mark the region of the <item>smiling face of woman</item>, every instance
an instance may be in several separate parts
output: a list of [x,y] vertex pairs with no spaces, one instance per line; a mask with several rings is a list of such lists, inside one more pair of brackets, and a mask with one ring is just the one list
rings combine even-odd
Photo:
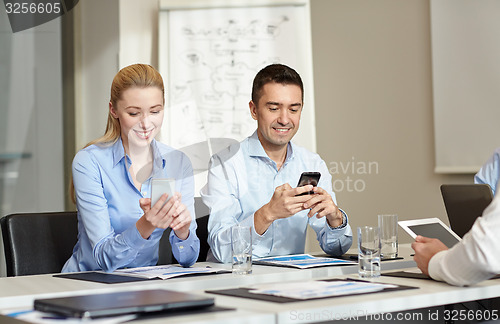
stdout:
[[131,146],[139,148],[144,148],[148,147],[152,140],[160,131],[164,116],[163,95],[162,91],[157,87],[132,87],[122,92],[121,98],[116,102],[116,107],[110,102],[110,114],[119,121],[120,125],[122,141],[126,152],[128,153]]

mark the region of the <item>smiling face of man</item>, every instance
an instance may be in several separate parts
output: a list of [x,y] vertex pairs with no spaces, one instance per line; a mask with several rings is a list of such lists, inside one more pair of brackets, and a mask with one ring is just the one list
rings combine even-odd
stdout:
[[257,121],[258,125],[257,133],[260,141],[263,147],[266,152],[284,150],[288,143],[298,131],[303,104],[302,97],[302,90],[298,85],[292,84],[284,84],[271,82],[264,85],[262,89],[261,95],[257,103],[250,101],[249,105],[252,117]]

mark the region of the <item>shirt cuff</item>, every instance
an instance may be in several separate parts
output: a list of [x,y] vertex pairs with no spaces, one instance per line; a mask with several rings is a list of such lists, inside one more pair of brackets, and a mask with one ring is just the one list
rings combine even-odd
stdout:
[[429,276],[435,280],[440,281],[444,281],[444,279],[442,275],[442,261],[446,255],[447,251],[449,250],[444,250],[435,254],[430,260],[428,266],[428,270]]
[[171,232],[172,238],[173,236],[172,243],[173,244],[177,244],[181,243],[187,245],[191,245],[194,239],[194,235],[192,235],[192,229],[190,228],[189,234],[187,238],[184,240],[178,238],[173,230]]
[[[174,231],[173,230],[171,231],[172,239],[171,244],[176,247],[180,254],[181,255],[185,255],[185,253],[189,253],[192,251],[191,247],[192,247],[195,241],[195,235],[192,235],[192,231],[191,228],[188,237],[184,240],[181,239],[176,236]],[[179,261],[180,263],[180,260],[176,260]],[[181,259],[182,261],[182,256]]]
[[328,223],[328,221],[326,221],[326,223],[329,229],[333,231],[335,230],[339,230],[343,229],[347,226],[348,222],[348,218],[346,213],[341,209],[339,208],[343,216],[343,221],[341,225],[336,227],[331,227]]

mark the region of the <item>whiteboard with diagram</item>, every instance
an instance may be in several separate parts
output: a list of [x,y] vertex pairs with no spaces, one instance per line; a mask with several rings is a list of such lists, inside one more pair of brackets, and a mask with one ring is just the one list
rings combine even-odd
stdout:
[[177,148],[182,148],[209,140],[211,138],[227,138],[239,141],[252,134],[256,127],[256,123],[250,116],[248,103],[250,99],[253,78],[260,69],[271,63],[281,63],[291,66],[302,76],[305,89],[305,107],[302,117],[300,129],[294,141],[315,151],[314,109],[313,98],[311,40],[308,3],[303,1],[288,2],[284,4],[280,1],[251,2],[252,6],[244,6],[241,1],[236,1],[240,6],[208,7],[187,6],[185,2],[183,7],[173,6],[171,1],[164,1],[160,10],[159,70],[165,80],[166,89],[167,109],[166,121],[162,130],[162,140]]

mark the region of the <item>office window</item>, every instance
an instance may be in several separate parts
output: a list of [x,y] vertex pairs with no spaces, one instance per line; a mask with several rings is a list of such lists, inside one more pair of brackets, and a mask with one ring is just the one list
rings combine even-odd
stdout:
[[12,32],[8,17],[2,3],[0,13],[0,217],[14,212],[47,211],[64,210],[64,189],[62,95],[61,22],[58,18],[42,25],[16,33]]

